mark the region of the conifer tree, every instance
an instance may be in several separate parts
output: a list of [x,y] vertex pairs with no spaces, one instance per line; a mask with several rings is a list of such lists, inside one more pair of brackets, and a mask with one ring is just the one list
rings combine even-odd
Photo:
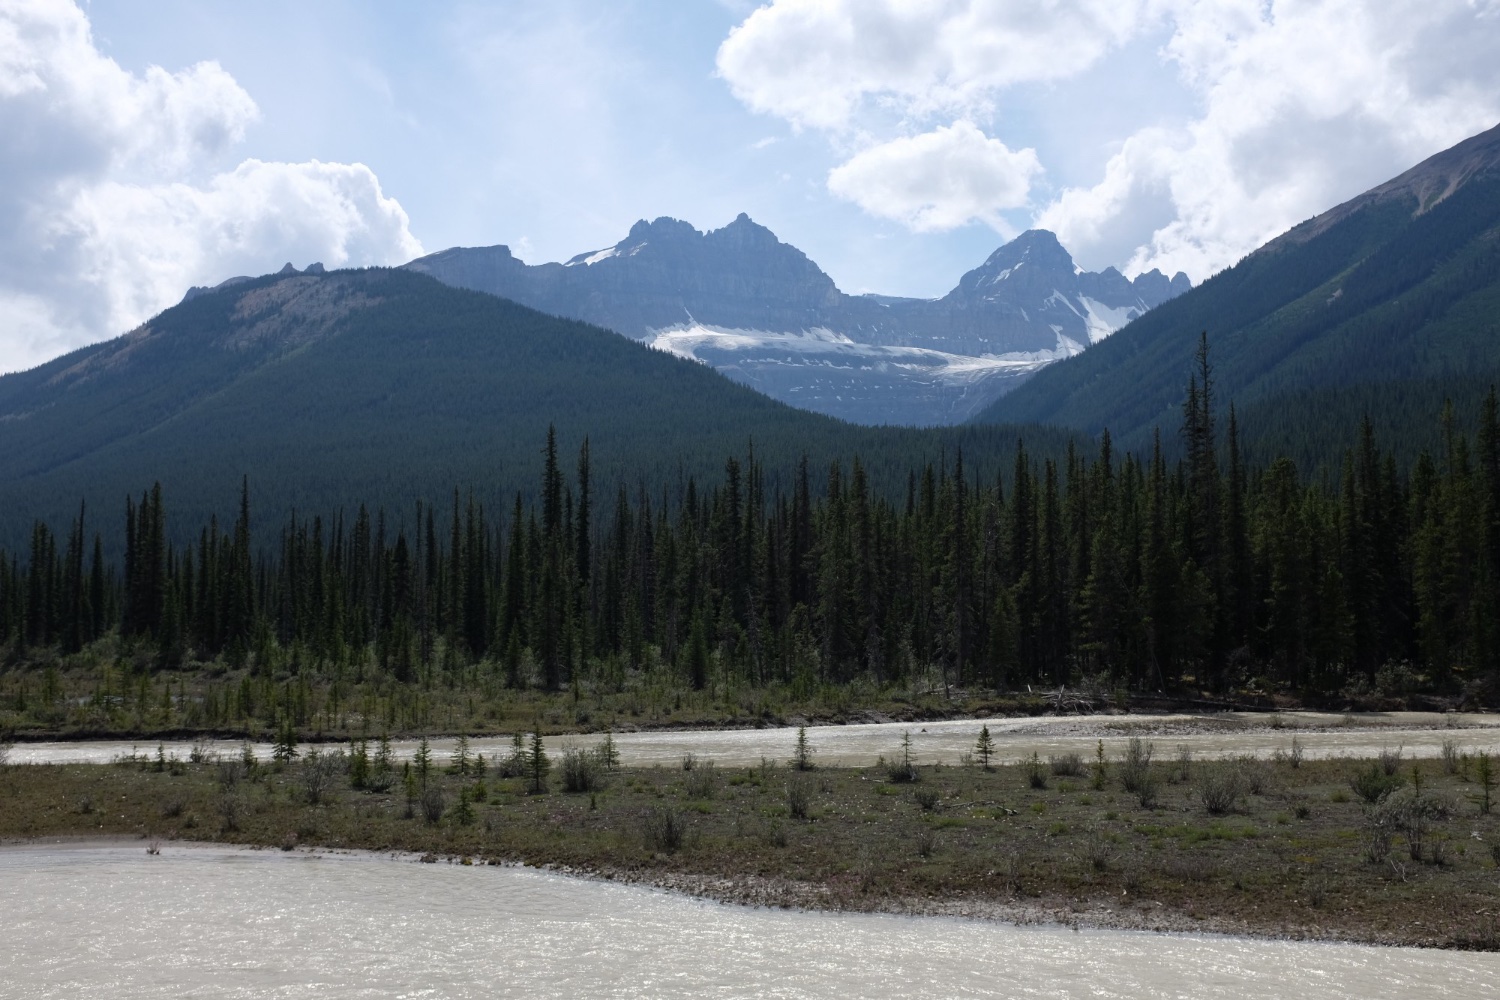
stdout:
[[995,746],[987,725],[983,724],[975,746],[975,753],[979,758],[983,767],[986,771],[991,770],[990,762],[995,750]]
[[812,756],[814,751],[808,739],[805,725],[800,725],[798,729],[793,756],[790,763],[793,768],[800,771],[807,771],[813,769]]
[[532,794],[541,794],[547,790],[546,778],[551,766],[550,760],[546,753],[538,722],[531,735],[529,746],[526,752],[525,762],[529,788]]

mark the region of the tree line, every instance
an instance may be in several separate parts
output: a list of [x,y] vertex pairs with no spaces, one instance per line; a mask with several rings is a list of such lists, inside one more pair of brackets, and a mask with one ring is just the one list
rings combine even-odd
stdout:
[[380,510],[287,519],[275,547],[253,548],[249,483],[232,525],[204,524],[194,545],[173,545],[159,486],[125,503],[123,560],[109,560],[84,508],[62,535],[37,522],[28,554],[0,555],[0,637],[11,665],[26,665],[41,648],[70,655],[111,636],[146,670],[176,671],[215,661],[254,676],[297,674],[408,685],[444,684],[476,666],[504,685],[560,690],[584,681],[621,684],[633,672],[670,671],[685,685],[897,683],[926,670],[952,688],[1005,690],[1091,683],[1132,690],[1221,691],[1249,686],[1323,696],[1380,685],[1451,692],[1500,678],[1500,418],[1492,388],[1472,437],[1444,412],[1441,451],[1402,469],[1365,422],[1336,475],[1306,476],[1286,457],[1252,469],[1243,459],[1234,407],[1219,428],[1206,343],[1201,345],[1183,406],[1181,460],[1167,462],[1159,436],[1150,455],[1116,454],[1106,432],[1094,454],[1035,460],[1021,444],[1009,474],[981,483],[965,468],[963,454],[911,470],[903,499],[879,495],[859,458],[814,470],[804,459],[788,489],[768,490],[756,455],[728,458],[718,482],[616,483],[602,494],[592,477],[587,439],[566,470],[555,433],[548,432],[537,499],[495,512],[456,491],[443,509],[419,505],[409,518]]

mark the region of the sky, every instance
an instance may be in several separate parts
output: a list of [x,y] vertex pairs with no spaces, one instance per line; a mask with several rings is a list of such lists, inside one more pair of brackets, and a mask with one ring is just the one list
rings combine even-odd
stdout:
[[940,296],[1005,241],[1030,227],[1052,229],[1086,269],[1183,271],[1199,282],[1278,234],[1500,120],[1500,0],[771,0],[592,0],[228,2],[221,0],[0,0],[0,372],[24,370],[78,347],[129,331],[197,285],[319,261],[330,267],[395,264],[451,246],[505,245],[533,264],[615,244],[637,219],[670,216],[713,230],[745,212],[815,260],[847,292]]

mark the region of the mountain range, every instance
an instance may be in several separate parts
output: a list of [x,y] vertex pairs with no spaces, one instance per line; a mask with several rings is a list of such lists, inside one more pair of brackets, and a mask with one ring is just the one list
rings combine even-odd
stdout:
[[[1236,404],[1247,452],[1258,461],[1285,454],[1304,465],[1336,466],[1366,416],[1400,462],[1424,448],[1443,455],[1438,414],[1451,398],[1461,422],[1500,375],[1500,127],[1477,136],[1277,238],[1226,271],[1179,295],[1164,277],[1080,273],[1050,233],[1032,232],[1005,246],[940,300],[845,296],[803,255],[745,218],[706,235],[669,220],[639,224],[621,245],[567,263],[529,267],[501,248],[447,251],[403,268],[327,272],[316,266],[199,289],[131,333],[0,379],[0,546],[16,546],[37,516],[61,524],[84,498],[96,516],[116,517],[125,497],[159,479],[188,524],[230,507],[244,474],[267,524],[293,509],[324,513],[360,499],[399,511],[470,488],[492,503],[534,487],[549,424],[569,452],[590,438],[597,481],[611,489],[720,473],[727,455],[754,452],[771,482],[786,483],[805,456],[814,476],[858,453],[873,484],[890,496],[905,495],[907,470],[963,451],[966,469],[987,478],[1008,467],[1018,436],[1035,456],[1055,456],[1108,428],[1121,447],[1142,452],[1159,430],[1171,448],[1199,335],[1208,333],[1218,405]],[[1049,364],[965,426],[929,429],[862,427],[785,405],[678,354],[741,351],[750,374],[776,367],[775,337],[991,361],[1093,342],[1074,356]],[[813,396],[834,385],[814,379],[835,363],[811,350],[782,365]],[[591,310],[588,323],[454,285],[502,283],[550,310]],[[1106,308],[1141,312],[1114,334]],[[886,402],[898,400],[917,380],[894,375]],[[911,353],[884,362],[904,371]]]
[[1367,415],[1382,441],[1409,460],[1423,447],[1438,453],[1438,416],[1450,399],[1465,418],[1500,375],[1500,130],[1499,125],[1438,154],[1399,176],[1288,231],[1188,293],[1146,314],[1087,352],[1050,367],[983,411],[979,421],[1044,422],[1096,435],[1107,428],[1124,447],[1147,448],[1158,426],[1173,439],[1199,333],[1206,333],[1214,366],[1214,393],[1221,406],[1234,402],[1247,436],[1262,458],[1284,454],[1313,465],[1329,461],[1327,440],[1351,442]]
[[[580,443],[589,438],[596,487],[611,501],[618,488],[720,476],[727,456],[755,454],[770,485],[786,484],[804,456],[819,479],[833,461],[861,455],[872,484],[893,496],[905,488],[908,469],[962,450],[971,466],[995,470],[1011,461],[1018,432],[1015,428],[957,427],[931,430],[860,427],[792,408],[735,383],[713,371],[585,323],[557,318],[490,295],[453,288],[410,270],[321,271],[243,279],[195,294],[125,336],[78,350],[32,370],[0,377],[0,548],[23,546],[34,517],[63,524],[85,499],[91,518],[117,518],[127,497],[162,482],[175,523],[197,524],[232,511],[242,476],[249,476],[258,524],[280,525],[290,510],[324,514],[363,501],[405,517],[417,500],[443,502],[459,487],[492,506],[536,487],[550,425],[571,468]],[[1028,433],[1028,446],[1062,452],[1067,434]]]
[[449,249],[414,261],[406,266],[451,285],[498,295],[551,314],[590,322],[682,357],[702,361],[769,396],[805,409],[865,424],[941,425],[962,422],[1036,371],[1099,341],[1129,321],[1192,287],[1186,276],[1150,271],[1130,281],[1112,267],[1098,273],[1081,271],[1052,233],[1034,229],[1001,247],[946,295],[935,299],[846,294],[806,255],[742,213],[726,227],[704,233],[677,219],[640,220],[615,246],[575,256],[565,263],[525,264],[505,246]]

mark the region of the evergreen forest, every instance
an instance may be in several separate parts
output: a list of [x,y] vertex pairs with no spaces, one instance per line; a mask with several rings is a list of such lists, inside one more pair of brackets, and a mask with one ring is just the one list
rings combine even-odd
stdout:
[[144,720],[199,731],[339,730],[355,724],[399,731],[481,725],[490,703],[518,696],[596,701],[608,694],[733,701],[750,713],[809,699],[922,689],[939,700],[1080,688],[1124,700],[1139,694],[1232,698],[1276,697],[1317,705],[1424,694],[1462,704],[1492,701],[1500,670],[1500,416],[1493,387],[1468,428],[1448,408],[1438,419],[1442,449],[1399,464],[1365,420],[1336,471],[1309,476],[1287,457],[1249,465],[1232,405],[1221,428],[1205,340],[1181,409],[1179,459],[1116,452],[1106,432],[1092,453],[1036,458],[1019,444],[1012,470],[982,482],[959,453],[909,470],[903,498],[877,492],[861,459],[816,468],[804,459],[787,488],[768,488],[756,454],[729,457],[713,481],[597,482],[586,439],[566,445],[548,432],[536,489],[495,511],[463,493],[401,513],[379,509],[287,518],[274,545],[257,543],[248,480],[233,521],[202,524],[192,545],[174,544],[169,499],[158,485],[105,515],[86,508],[60,530],[38,521],[28,550],[0,556],[0,728],[63,726],[128,729]]

